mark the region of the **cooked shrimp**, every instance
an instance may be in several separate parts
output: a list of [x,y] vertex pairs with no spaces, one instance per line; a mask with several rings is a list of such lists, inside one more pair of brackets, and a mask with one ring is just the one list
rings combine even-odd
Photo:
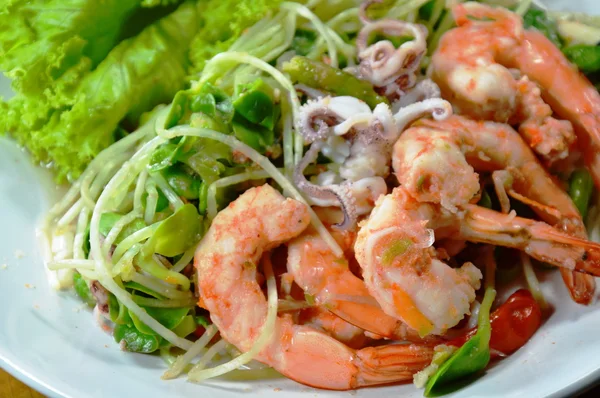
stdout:
[[[211,318],[224,338],[243,352],[250,350],[262,329],[267,313],[267,301],[256,279],[256,266],[263,252],[300,234],[308,226],[309,218],[307,208],[302,203],[289,199],[285,199],[270,186],[266,185],[248,190],[215,217],[211,226],[198,247],[195,257],[199,291],[205,306],[211,312]],[[256,359],[269,365],[288,377],[301,383],[320,388],[342,390],[409,380],[412,375],[429,364],[433,355],[433,347],[425,345],[390,345],[354,350],[322,332],[311,327],[294,324],[289,314],[278,316],[271,339],[258,355]]]
[[590,82],[570,63],[556,46],[542,34],[536,31],[525,31],[522,45],[514,52],[507,62],[508,66],[516,67],[538,84],[542,91],[542,97],[551,107],[557,115],[570,121],[574,127],[577,137],[579,150],[583,153],[586,164],[594,178],[596,186],[600,188],[600,94]]
[[[519,124],[519,132],[533,149],[550,165],[568,157],[570,148],[576,138],[571,123],[557,120],[552,117],[552,109],[542,100],[540,89],[530,79],[540,82],[527,68],[519,68],[517,72],[509,70],[506,66],[516,64],[512,59],[517,48],[526,45],[524,41],[524,30],[519,16],[503,8],[495,8],[477,3],[466,3],[455,6],[453,11],[458,27],[446,33],[441,40],[439,48],[432,57],[431,70],[432,79],[440,86],[443,96],[452,102],[457,112],[479,119]],[[549,62],[545,69],[554,69]]]
[[458,269],[451,268],[439,260],[432,246],[434,233],[438,239],[449,238],[518,249],[539,260],[568,270],[600,276],[600,244],[575,237],[559,231],[548,224],[490,210],[475,205],[465,204],[463,212],[450,212],[436,204],[419,202],[412,198],[404,187],[398,187],[390,194],[380,198],[370,217],[361,227],[355,247],[357,258],[362,269],[366,284],[372,296],[376,298],[386,313],[396,316],[421,333],[440,333],[453,326],[469,311],[469,304],[474,298],[481,276],[481,272],[469,262]]
[[464,264],[461,268],[453,269],[438,259],[436,251],[432,246],[434,242],[434,232],[428,222],[434,221],[439,207],[418,202],[411,197],[404,188],[398,187],[390,194],[380,198],[367,221],[362,224],[355,246],[356,257],[362,269],[365,283],[370,293],[379,303],[385,312],[401,320],[421,335],[441,334],[458,323],[469,311],[482,277],[480,270],[470,263]]
[[[583,221],[571,198],[556,183],[517,133],[508,125],[491,122],[476,122],[460,116],[453,116],[444,121],[420,121],[404,133],[394,146],[393,167],[399,180],[412,196],[422,201],[438,203],[450,211],[456,211],[457,207],[472,202],[479,190],[478,176],[475,171],[499,173],[503,171],[509,195],[532,206],[542,220],[581,238],[587,237]],[[594,278],[579,273],[573,274],[566,269],[561,272],[574,301],[587,305],[592,299],[595,288]]]
[[326,333],[338,341],[352,348],[358,349],[364,347],[367,340],[364,330],[344,320],[322,306],[318,306],[301,310],[298,317],[298,323],[301,325],[306,325]]
[[[325,242],[315,233],[306,233],[291,241],[288,246],[288,270],[294,277],[295,282],[309,295],[314,299],[316,304],[323,305],[339,317],[363,329],[380,336],[400,340],[423,341],[417,335],[398,320],[383,312],[362,281],[351,272],[346,258],[336,256]],[[347,243],[354,244],[353,240]]]

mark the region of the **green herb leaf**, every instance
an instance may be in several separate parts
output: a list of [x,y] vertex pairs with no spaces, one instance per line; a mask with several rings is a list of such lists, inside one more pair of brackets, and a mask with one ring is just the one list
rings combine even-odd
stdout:
[[157,253],[169,257],[173,257],[182,253],[198,242],[202,219],[197,212],[195,205],[187,204],[177,210],[173,215],[162,221],[152,236],[144,245],[142,252],[145,257],[151,256],[152,254]]
[[[179,308],[163,308],[141,307],[145,309],[148,314],[168,329],[172,330],[178,326],[191,309],[187,307]],[[135,314],[130,312],[129,314],[137,330],[144,334],[153,335],[157,335],[156,332],[140,320]]]
[[135,291],[140,292],[157,299],[161,300],[165,300],[166,298],[153,290],[147,287],[136,282],[130,281],[126,281],[128,282],[123,282],[123,286],[129,290],[131,291]]
[[583,219],[587,216],[587,214],[591,197],[594,190],[594,184],[592,176],[587,169],[577,169],[571,176],[569,182],[569,194],[580,213]]
[[485,369],[490,359],[490,351],[489,344],[491,336],[490,311],[497,292],[492,288],[488,288],[486,292],[482,303],[480,309],[478,321],[478,329],[475,335],[471,338],[448,359],[428,381],[424,393],[425,397],[430,397],[442,395],[451,392],[450,384],[466,377],[471,376]]
[[88,284],[86,280],[82,277],[80,273],[74,271],[73,277],[74,289],[77,294],[88,306],[93,307],[95,306],[96,302],[95,298],[92,294]]
[[164,174],[168,183],[179,196],[189,200],[193,200],[198,199],[199,195],[201,180],[187,173],[180,167],[175,166],[165,170]]
[[[111,212],[107,212],[102,214],[100,219],[99,226],[99,230],[102,235],[106,237],[110,232],[116,223],[118,221],[122,218],[121,214]],[[113,244],[117,244],[130,235],[147,226],[142,218],[137,218],[125,226],[117,236]]]
[[116,325],[113,332],[113,336],[116,342],[122,345],[124,349],[131,352],[144,353],[151,353],[155,351],[159,348],[161,338],[155,335],[150,335],[142,333],[134,327],[126,325]]
[[600,46],[582,45],[573,45],[562,50],[570,61],[576,65],[583,73],[592,73],[600,71]]
[[172,329],[174,333],[181,337],[186,337],[192,333],[196,330],[197,326],[192,315],[186,315],[179,324],[179,325]]

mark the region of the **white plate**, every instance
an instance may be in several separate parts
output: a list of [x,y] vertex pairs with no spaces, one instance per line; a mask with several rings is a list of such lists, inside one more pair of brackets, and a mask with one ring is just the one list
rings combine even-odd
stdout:
[[[166,382],[159,378],[165,367],[159,358],[121,352],[112,339],[97,327],[90,312],[69,292],[54,292],[47,286],[40,252],[36,246],[34,227],[56,195],[50,176],[43,170],[32,166],[26,155],[7,140],[0,140],[0,300],[0,365],[15,376],[50,397],[89,398],[144,397],[184,397],[209,396],[222,398],[253,394],[269,397],[321,397],[342,396],[374,397],[389,396],[421,397],[422,393],[409,385],[360,390],[355,392],[332,392],[313,390],[282,378],[251,382],[235,381],[215,381],[200,385],[189,384],[183,379]],[[458,396],[519,397],[567,396],[600,378],[600,341],[597,336],[600,326],[596,305],[586,308],[573,304],[555,273],[545,285],[546,291],[554,296],[554,302],[559,303],[556,312],[526,346],[510,357],[496,364],[478,381],[454,394]],[[560,9],[583,10],[600,14],[600,6],[596,0],[576,1],[547,1]],[[0,81],[0,94],[3,85],[6,93],[6,81]]]

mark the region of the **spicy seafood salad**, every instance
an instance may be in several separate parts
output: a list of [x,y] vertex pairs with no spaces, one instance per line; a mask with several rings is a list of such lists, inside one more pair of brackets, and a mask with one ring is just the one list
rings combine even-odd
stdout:
[[428,396],[447,393],[457,381],[473,376],[524,346],[560,303],[547,301],[537,277],[543,273],[559,272],[571,299],[583,306],[593,302],[600,265],[600,211],[594,189],[600,186],[600,95],[593,83],[600,82],[600,21],[592,16],[546,12],[527,0],[466,2],[438,0],[364,1],[345,0],[294,2],[268,1],[107,1],[101,6],[90,0],[12,1],[0,11],[2,66],[16,95],[1,104],[0,126],[71,187],[48,215],[40,228],[50,281],[59,289],[73,288],[124,351],[156,355],[167,361],[164,380],[186,375],[194,383],[240,371],[252,372],[267,366],[297,382],[317,388],[341,390],[412,381]]

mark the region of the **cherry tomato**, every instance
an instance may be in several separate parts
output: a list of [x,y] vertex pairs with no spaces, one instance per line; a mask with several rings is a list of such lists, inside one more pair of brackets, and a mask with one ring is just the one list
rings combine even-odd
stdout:
[[[492,313],[490,319],[492,329],[490,343],[490,348],[500,352],[505,355],[509,355],[517,350],[525,344],[537,330],[541,324],[542,316],[541,309],[529,291],[524,289],[520,289],[511,295],[508,300]],[[461,346],[471,337],[476,333],[477,328],[473,328],[460,337],[445,343],[448,345]]]

